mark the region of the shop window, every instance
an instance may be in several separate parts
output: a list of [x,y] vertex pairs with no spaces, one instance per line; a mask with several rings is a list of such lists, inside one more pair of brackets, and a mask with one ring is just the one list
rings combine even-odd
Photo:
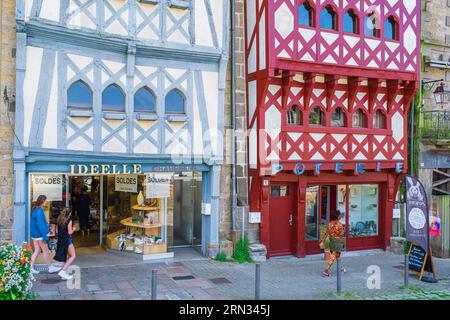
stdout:
[[366,115],[362,109],[358,109],[353,113],[352,122],[352,127],[355,128],[367,128],[368,126],[367,116]]
[[379,37],[379,28],[376,26],[379,26],[378,21],[378,19],[375,13],[371,13],[365,16],[364,25],[365,36],[378,37]]
[[396,20],[393,16],[391,16],[385,21],[384,32],[385,38],[391,40],[399,40],[398,38],[399,32],[398,28],[398,24]]
[[344,14],[343,19],[343,28],[344,32],[349,33],[358,34],[358,18],[354,11],[351,9]]
[[305,217],[306,235],[306,240],[309,241],[315,240],[319,240],[319,186],[314,186],[312,187],[308,187],[306,193],[306,213]]
[[185,113],[185,98],[183,94],[178,90],[174,89],[167,94],[165,98],[165,112],[168,113],[177,113],[181,114]]
[[103,91],[102,96],[102,110],[104,111],[121,112],[125,112],[125,95],[121,88],[118,85],[114,84],[109,86]]
[[144,112],[151,113],[155,112],[155,100],[156,100],[154,95],[150,89],[146,87],[143,87],[136,92],[134,98],[134,111],[137,112]]
[[68,95],[67,100],[67,104],[68,108],[92,110],[93,102],[93,96],[92,92],[86,83],[80,80],[72,84],[69,88],[67,94]]
[[290,195],[290,191],[289,186],[283,185],[279,185],[281,186],[271,186],[271,196],[274,197],[286,197]]
[[300,4],[298,12],[299,16],[299,25],[304,26],[313,27],[314,25],[314,12],[313,8],[309,2],[305,1],[301,4]]
[[331,125],[337,127],[344,127],[345,125],[345,114],[342,109],[343,108],[337,107],[332,113]]
[[309,119],[309,123],[310,125],[319,126],[325,126],[325,115],[321,108],[319,107],[314,107],[310,112]]
[[378,205],[379,201],[378,190],[378,185],[349,185],[349,192],[349,236],[350,238],[361,237],[374,236],[378,235]]
[[381,110],[377,110],[374,115],[373,122],[373,128],[380,129],[386,129],[386,117],[382,111]]
[[301,125],[303,124],[302,117],[302,113],[300,109],[296,106],[294,106],[288,111],[287,116],[287,123],[290,125]]
[[321,11],[320,16],[320,27],[324,29],[338,30],[337,29],[337,15],[332,6],[327,6]]

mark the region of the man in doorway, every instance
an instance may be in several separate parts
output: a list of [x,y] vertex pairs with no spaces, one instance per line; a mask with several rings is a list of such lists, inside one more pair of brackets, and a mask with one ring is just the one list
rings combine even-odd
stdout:
[[80,230],[82,231],[82,235],[84,235],[86,230],[87,232],[88,236],[90,231],[89,228],[89,221],[90,211],[91,199],[88,193],[88,189],[86,186],[82,186],[81,192],[77,198],[76,204],[76,208],[80,224]]

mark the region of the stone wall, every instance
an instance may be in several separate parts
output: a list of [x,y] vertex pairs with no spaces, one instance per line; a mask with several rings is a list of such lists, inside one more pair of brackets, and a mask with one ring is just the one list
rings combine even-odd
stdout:
[[[13,217],[13,182],[12,153],[13,133],[11,127],[13,123],[13,113],[8,111],[13,104],[15,93],[15,60],[14,56],[15,40],[15,0],[0,0],[0,87],[1,91],[0,106],[0,243],[12,241]],[[7,94],[10,100],[9,105],[4,98],[4,92],[6,86]]]

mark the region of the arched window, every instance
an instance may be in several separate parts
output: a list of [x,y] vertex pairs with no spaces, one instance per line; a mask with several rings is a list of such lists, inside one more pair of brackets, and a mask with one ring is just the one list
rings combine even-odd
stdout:
[[381,110],[377,110],[374,115],[373,120],[373,128],[380,129],[386,129],[386,117],[382,111]]
[[308,1],[304,1],[303,3],[299,5],[299,11],[298,9],[299,17],[299,25],[313,27],[314,25],[314,12],[313,8]]
[[393,16],[390,16],[385,22],[384,31],[385,37],[386,39],[395,40],[399,40],[399,35],[398,24],[396,20]]
[[327,6],[321,11],[320,16],[320,27],[324,29],[328,29],[337,30],[337,15],[332,6]]
[[332,113],[331,125],[337,127],[344,127],[345,125],[345,114],[342,109],[343,108],[337,107]]
[[92,109],[93,101],[93,97],[92,92],[86,83],[80,80],[72,84],[69,88],[67,94],[68,108],[81,109]]
[[165,112],[168,113],[185,113],[185,100],[184,96],[179,90],[175,89],[173,89],[166,95],[165,100]]
[[310,111],[309,118],[309,124],[311,125],[320,126],[324,126],[326,125],[325,120],[325,115],[321,108],[319,107],[315,107]]
[[351,9],[345,13],[343,17],[343,32],[357,34],[359,33],[358,26],[358,17],[355,12]]
[[379,37],[379,21],[377,21],[377,17],[374,11],[371,13],[365,16],[364,24],[364,28],[365,36],[378,37]]
[[143,87],[136,92],[134,96],[134,111],[137,112],[145,112],[150,113],[155,112],[155,100],[156,100],[154,95],[150,89],[146,87]]
[[112,84],[105,89],[102,94],[102,110],[105,111],[121,112],[125,112],[125,95],[120,87],[116,84]]
[[367,116],[366,115],[362,109],[358,109],[353,113],[352,122],[352,127],[357,128],[367,128],[368,126]]
[[300,109],[296,106],[294,106],[288,111],[287,116],[287,124],[292,125],[301,125],[303,124],[302,113]]

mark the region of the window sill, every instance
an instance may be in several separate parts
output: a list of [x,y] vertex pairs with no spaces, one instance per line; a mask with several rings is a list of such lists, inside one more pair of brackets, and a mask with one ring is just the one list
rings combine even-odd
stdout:
[[122,120],[126,119],[126,114],[124,113],[118,113],[108,112],[104,112],[103,114],[103,118],[107,120]]
[[167,121],[174,122],[186,122],[188,121],[188,117],[185,115],[167,115],[166,117]]
[[156,114],[148,113],[144,113],[136,112],[136,118],[137,120],[146,121],[154,121],[158,120],[158,116]]
[[69,116],[72,117],[93,117],[94,115],[94,113],[90,110],[73,110],[69,109]]

